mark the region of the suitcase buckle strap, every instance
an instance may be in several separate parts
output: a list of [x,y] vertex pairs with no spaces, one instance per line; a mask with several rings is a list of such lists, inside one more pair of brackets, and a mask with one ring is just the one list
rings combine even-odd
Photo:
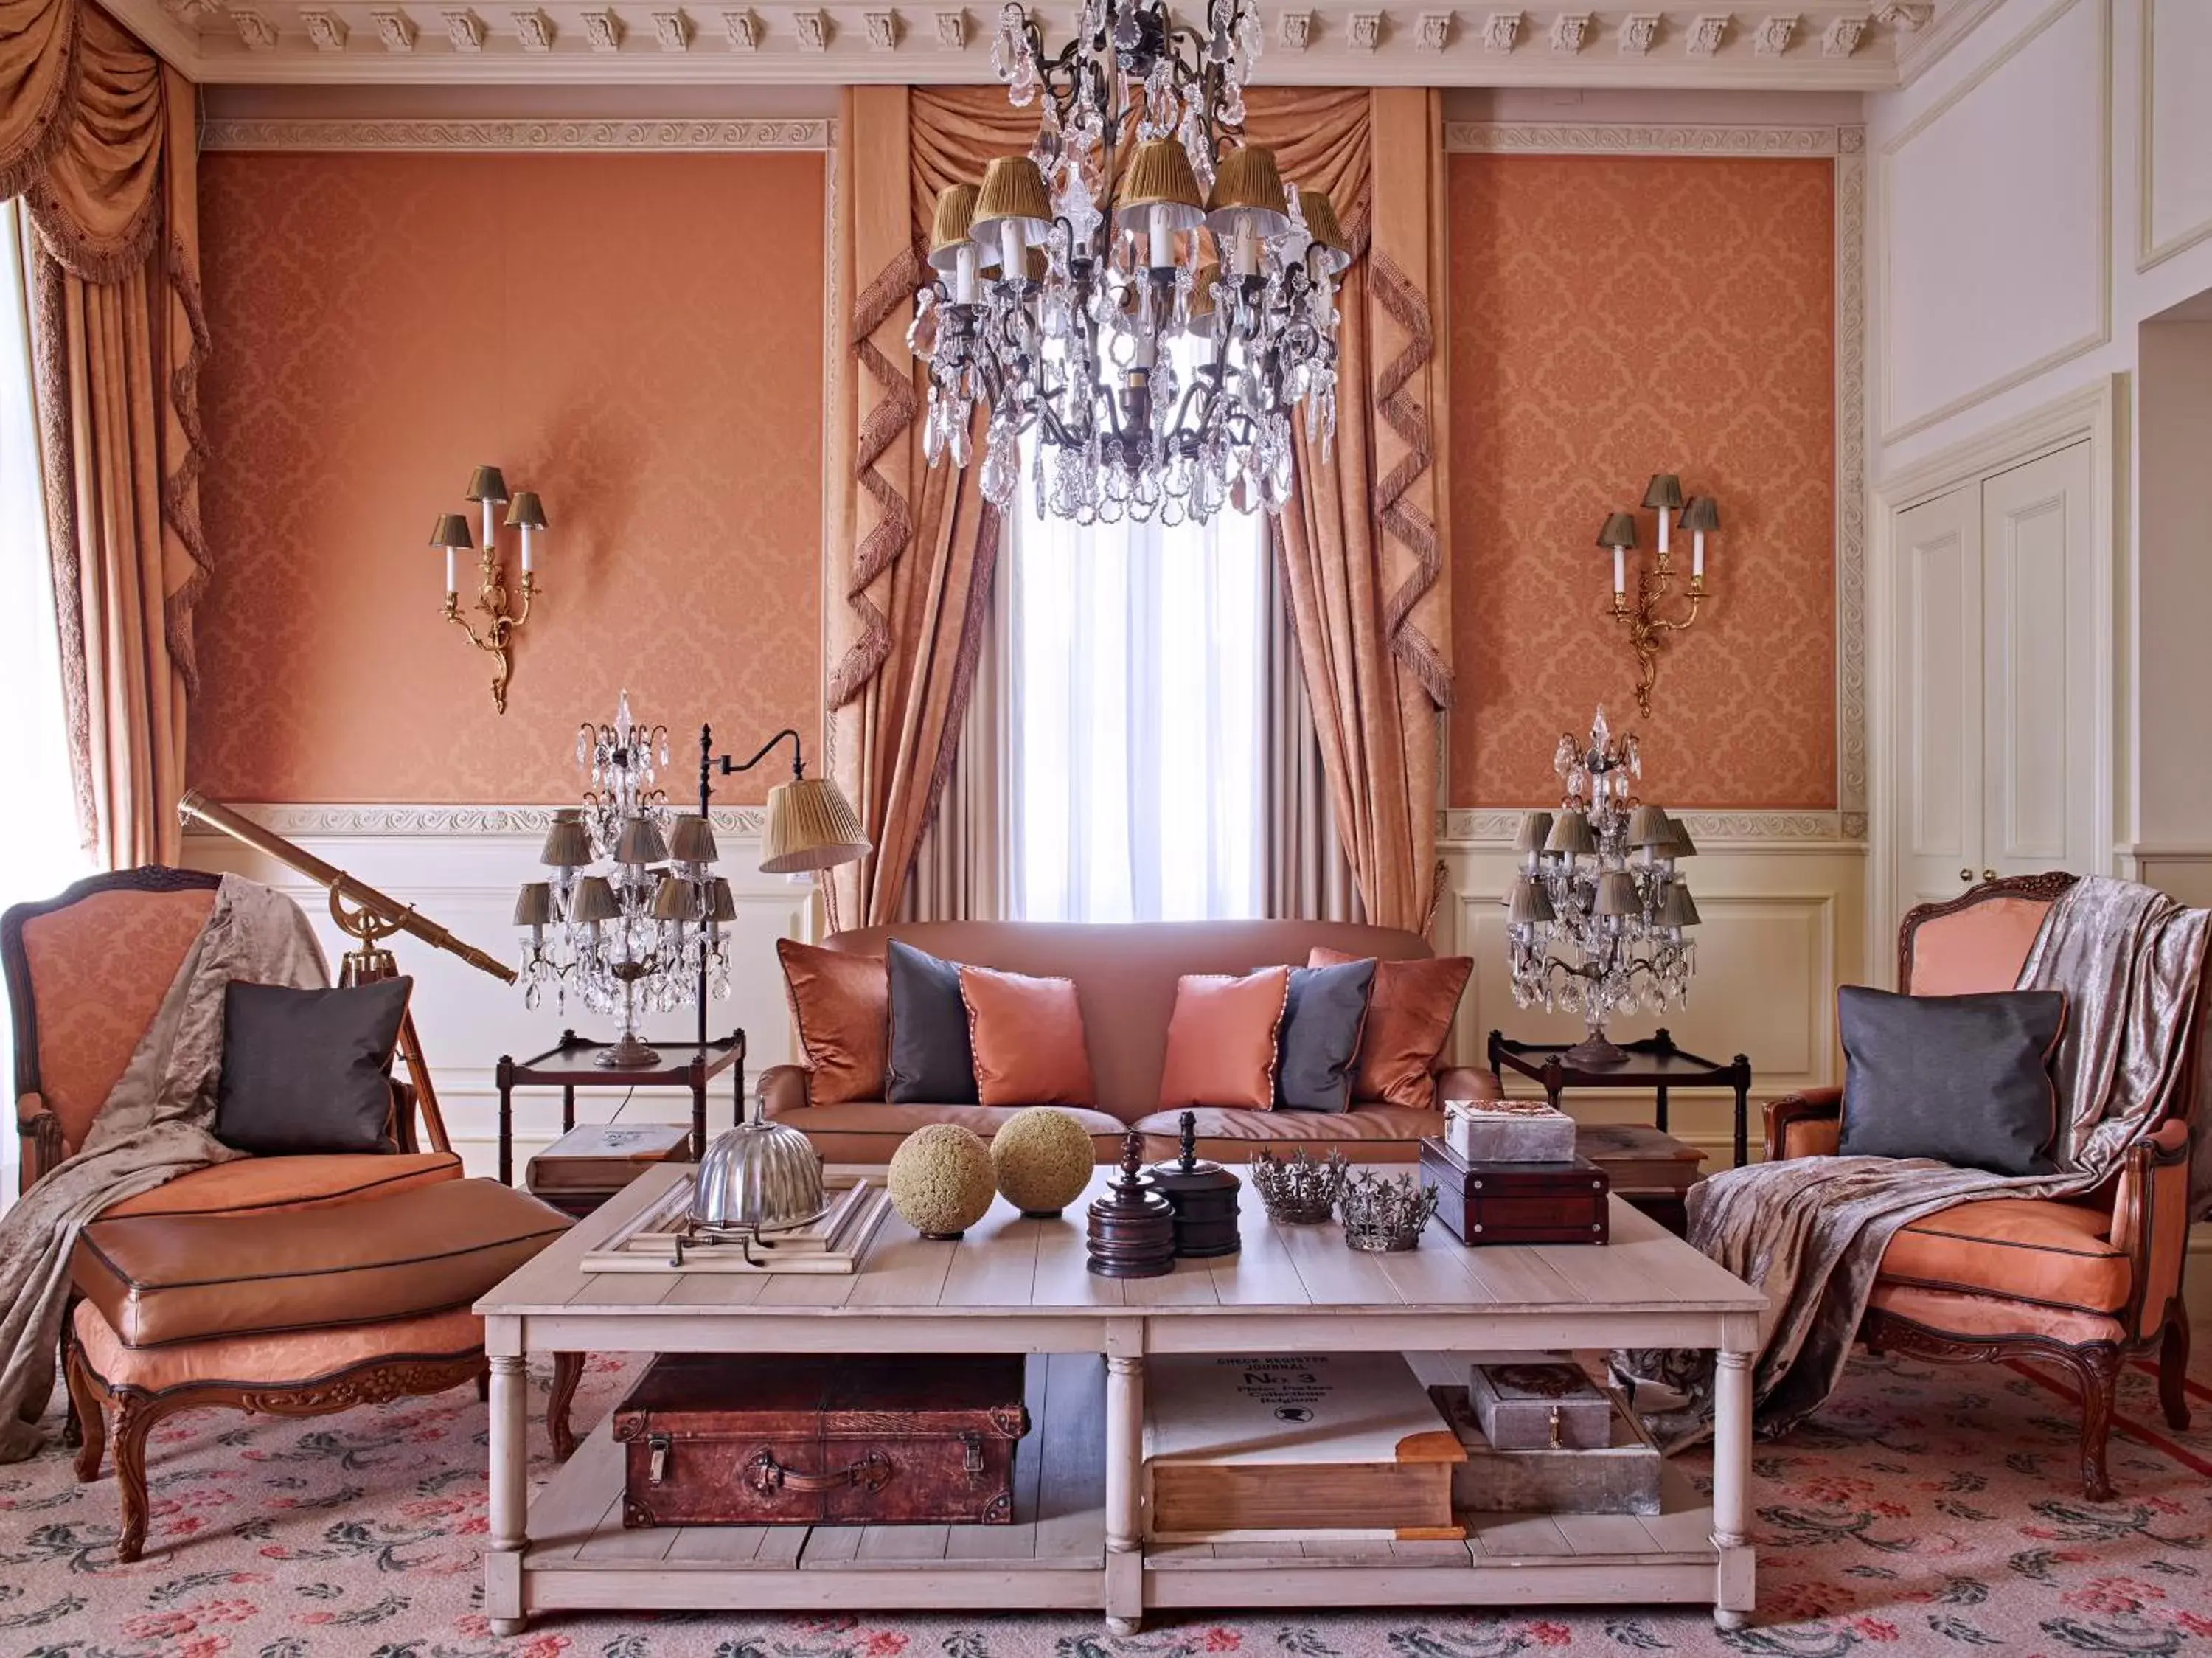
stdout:
[[746,1478],[757,1491],[767,1496],[786,1489],[799,1492],[817,1493],[855,1485],[871,1492],[880,1489],[891,1479],[892,1466],[883,1452],[872,1450],[843,1469],[816,1475],[783,1466],[770,1450],[762,1449],[746,1465]]
[[664,1432],[650,1435],[647,1441],[650,1454],[648,1484],[658,1485],[664,1482],[672,1447],[672,1437]]
[[971,1431],[963,1433],[960,1436],[963,1448],[963,1460],[964,1472],[971,1477],[981,1474],[985,1466],[981,1435]]

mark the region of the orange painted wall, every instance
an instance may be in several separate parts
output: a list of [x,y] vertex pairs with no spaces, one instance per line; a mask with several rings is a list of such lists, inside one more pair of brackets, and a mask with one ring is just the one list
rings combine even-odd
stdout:
[[[1595,706],[1644,732],[1647,795],[1673,808],[1832,809],[1835,797],[1832,164],[1827,161],[1455,155],[1449,160],[1453,618],[1458,703],[1451,719],[1450,795],[1455,806],[1523,806],[1557,799],[1550,759],[1561,730],[1585,731]],[[1638,722],[1633,698],[1637,668],[1622,626],[1609,619],[1610,558],[1594,545],[1606,513],[1638,503],[1650,473],[1679,471],[1686,491],[1717,497],[1724,532],[1708,549],[1716,599],[1663,655],[1650,719]],[[1655,543],[1650,513],[1639,513],[1638,541],[1647,561]]]
[[[319,802],[544,802],[571,800],[583,784],[572,757],[577,723],[609,718],[625,685],[638,711],[684,732],[708,719],[730,747],[793,724],[812,740],[820,725],[818,560],[821,517],[824,157],[793,155],[209,155],[201,162],[203,269],[214,349],[202,392],[210,454],[202,497],[218,576],[197,618],[204,688],[191,707],[190,782],[216,799]],[[437,514],[459,509],[471,466],[500,464],[511,486],[539,491],[552,525],[543,600],[520,637],[508,713],[495,714],[489,661],[441,619],[442,558],[425,544]],[[772,778],[765,768],[720,797],[757,801]]]

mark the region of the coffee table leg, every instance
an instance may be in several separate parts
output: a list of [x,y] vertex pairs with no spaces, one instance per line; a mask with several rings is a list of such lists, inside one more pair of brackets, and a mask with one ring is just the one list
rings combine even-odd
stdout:
[[[1139,1350],[1109,1352],[1106,1408],[1106,1498],[1107,1546],[1104,1588],[1106,1622],[1110,1633],[1129,1636],[1139,1631],[1142,1617],[1142,1523],[1140,1503],[1143,1417],[1143,1361]],[[1135,1348],[1138,1332],[1117,1330],[1112,1333]]]
[[[1752,1442],[1751,1353],[1724,1349],[1717,1354],[1716,1414],[1713,1448],[1713,1545],[1718,1555],[1714,1619],[1723,1631],[1747,1628],[1755,1605],[1753,1552],[1750,1538],[1749,1486]],[[1748,1340],[1748,1333],[1731,1338],[1739,1341]]]
[[[520,1351],[493,1351],[490,1356],[489,1536],[485,1561],[485,1608],[493,1632],[502,1637],[520,1634],[524,1629],[521,1574],[526,1523],[526,1382]],[[487,1346],[514,1346],[518,1336],[511,1320],[487,1320]]]

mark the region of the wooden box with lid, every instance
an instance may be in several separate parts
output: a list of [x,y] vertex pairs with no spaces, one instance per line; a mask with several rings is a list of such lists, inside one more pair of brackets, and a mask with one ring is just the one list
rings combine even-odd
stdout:
[[1468,1246],[1548,1243],[1606,1243],[1609,1233],[1607,1174],[1583,1158],[1560,1163],[1468,1163],[1443,1140],[1427,1138],[1420,1142],[1421,1180],[1439,1191],[1438,1216],[1456,1237]]

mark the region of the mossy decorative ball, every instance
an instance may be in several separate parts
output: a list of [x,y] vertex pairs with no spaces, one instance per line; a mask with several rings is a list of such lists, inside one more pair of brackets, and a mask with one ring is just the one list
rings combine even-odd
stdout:
[[924,1126],[909,1134],[896,1150],[888,1167],[887,1188],[896,1210],[926,1239],[955,1239],[988,1211],[994,1198],[994,1173],[990,1152],[978,1135],[957,1125],[941,1124]]
[[1055,1216],[1084,1192],[1091,1179],[1095,1159],[1091,1136],[1067,1112],[1050,1107],[1030,1107],[1018,1112],[998,1129],[989,1146],[999,1191],[1028,1217]]

